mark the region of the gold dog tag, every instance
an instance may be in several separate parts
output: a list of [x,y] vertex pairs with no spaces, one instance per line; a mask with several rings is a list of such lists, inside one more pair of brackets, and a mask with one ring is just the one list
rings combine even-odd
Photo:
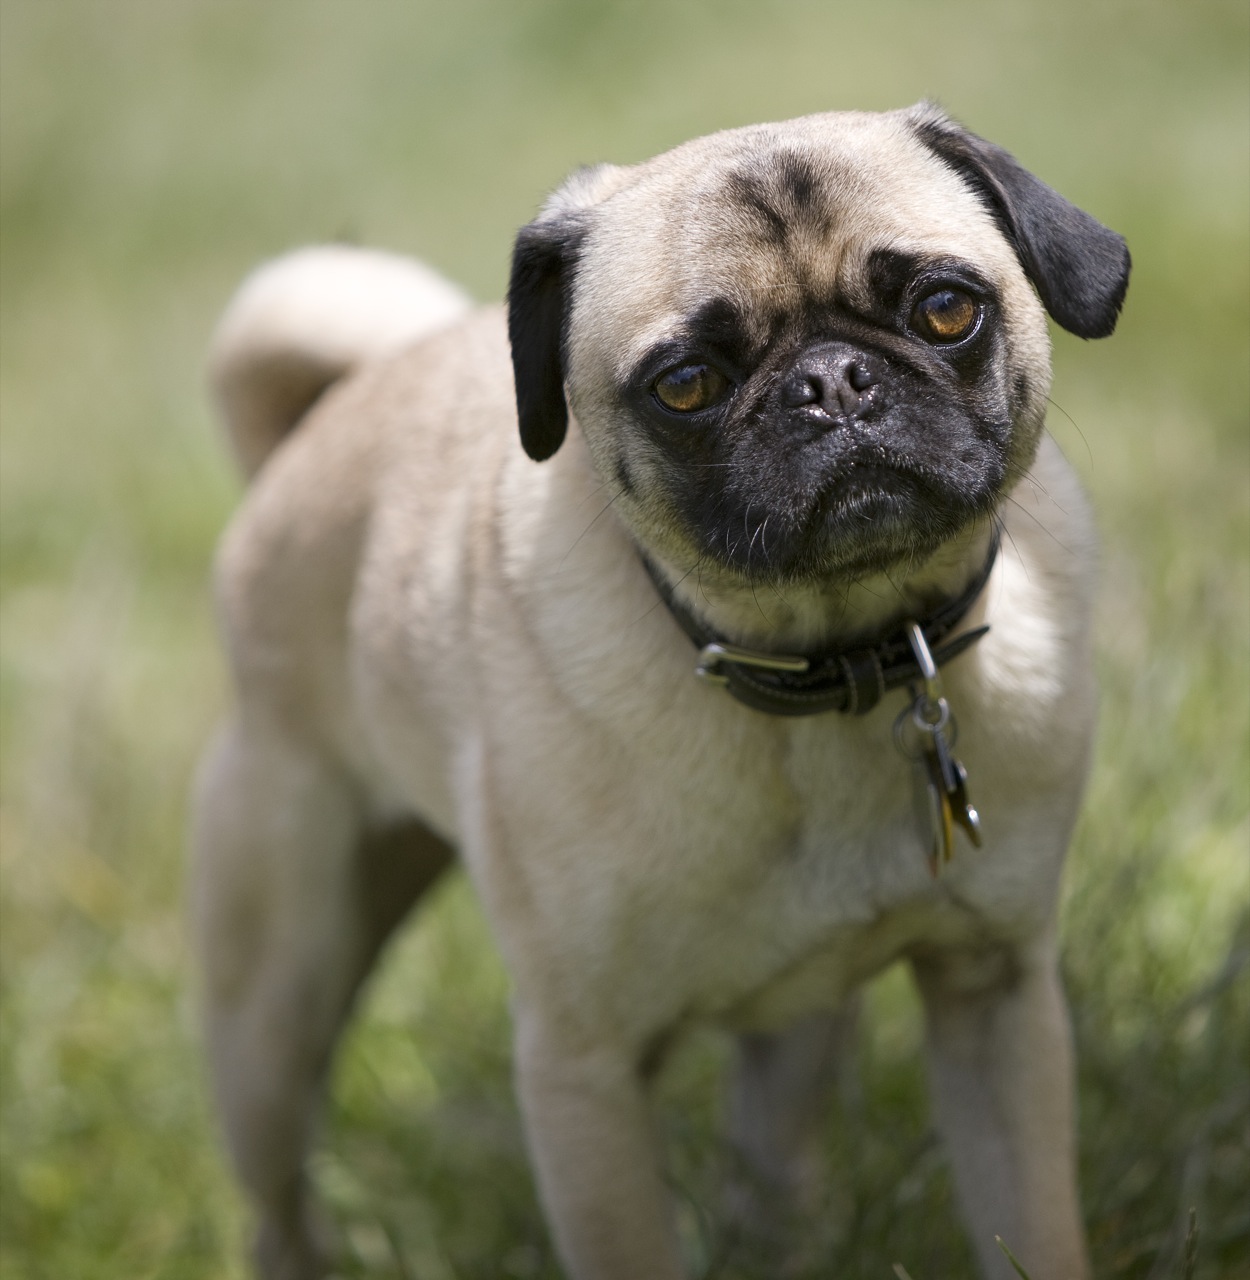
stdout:
[[953,857],[953,814],[950,799],[942,782],[940,768],[934,755],[926,753],[924,757],[925,787],[931,837],[929,860],[930,874],[936,878],[940,870]]
[[956,728],[936,668],[921,628],[913,622],[906,625],[922,679],[913,689],[913,703],[902,712],[895,724],[895,740],[901,753],[915,762],[922,796],[918,800],[930,833],[928,865],[935,878],[953,856],[953,827],[958,824],[976,848],[982,845],[980,816],[967,797],[967,772],[951,750]]

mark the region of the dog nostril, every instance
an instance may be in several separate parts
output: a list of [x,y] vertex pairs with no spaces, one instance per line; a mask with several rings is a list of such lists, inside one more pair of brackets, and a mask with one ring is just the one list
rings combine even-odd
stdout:
[[862,392],[875,385],[878,380],[863,361],[853,361],[846,370],[846,377],[849,384],[855,391]]
[[797,372],[785,381],[782,390],[783,403],[788,407],[795,408],[810,404],[820,404],[825,396],[824,388],[819,379]]

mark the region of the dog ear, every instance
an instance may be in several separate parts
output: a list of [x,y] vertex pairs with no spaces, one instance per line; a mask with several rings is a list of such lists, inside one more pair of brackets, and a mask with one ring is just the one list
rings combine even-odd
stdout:
[[514,247],[508,296],[508,322],[521,441],[530,457],[541,462],[554,454],[566,435],[568,412],[563,389],[565,366],[564,346],[566,314],[583,230],[574,217],[541,217],[518,232]]
[[1126,293],[1131,263],[1124,239],[1075,206],[1023,168],[1008,152],[974,135],[931,106],[921,106],[911,118],[919,138],[935,153],[961,175],[992,210],[1050,315],[1065,329],[1084,338],[1106,337],[1113,332]]
[[573,283],[592,208],[621,188],[629,180],[630,168],[599,163],[576,170],[547,200],[540,215],[518,233],[514,247],[508,297],[508,320],[521,439],[526,453],[539,462],[552,456],[563,442],[567,429],[568,411],[563,387],[566,370],[565,344]]

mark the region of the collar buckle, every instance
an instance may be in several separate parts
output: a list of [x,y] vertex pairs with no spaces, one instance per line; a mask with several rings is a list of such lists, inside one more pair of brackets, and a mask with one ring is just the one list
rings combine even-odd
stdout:
[[729,684],[729,678],[721,669],[724,663],[766,670],[799,674],[807,672],[811,665],[809,659],[803,656],[768,653],[717,641],[706,644],[700,649],[695,674],[707,683],[724,686]]
[[766,652],[729,643],[715,635],[675,594],[672,586],[645,553],[640,556],[662,602],[699,652],[695,672],[704,682],[725,688],[736,700],[753,709],[770,715],[797,716],[833,711],[864,716],[879,703],[887,691],[919,681],[926,707],[935,708],[942,694],[937,669],[974,645],[989,629],[985,624],[949,638],[986,586],[1000,550],[999,534],[995,527],[982,569],[960,594],[923,619],[913,619],[866,646],[848,650],[828,649],[808,655]]

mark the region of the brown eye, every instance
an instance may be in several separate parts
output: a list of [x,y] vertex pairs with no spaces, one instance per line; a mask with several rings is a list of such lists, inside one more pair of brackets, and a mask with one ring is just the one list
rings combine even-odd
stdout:
[[723,398],[730,385],[728,379],[714,368],[700,364],[691,364],[670,369],[660,376],[654,385],[654,393],[666,408],[679,413],[692,413],[708,408]]
[[924,338],[937,343],[953,343],[966,337],[973,331],[980,314],[978,304],[968,295],[955,289],[942,289],[919,300],[912,314],[912,325]]

